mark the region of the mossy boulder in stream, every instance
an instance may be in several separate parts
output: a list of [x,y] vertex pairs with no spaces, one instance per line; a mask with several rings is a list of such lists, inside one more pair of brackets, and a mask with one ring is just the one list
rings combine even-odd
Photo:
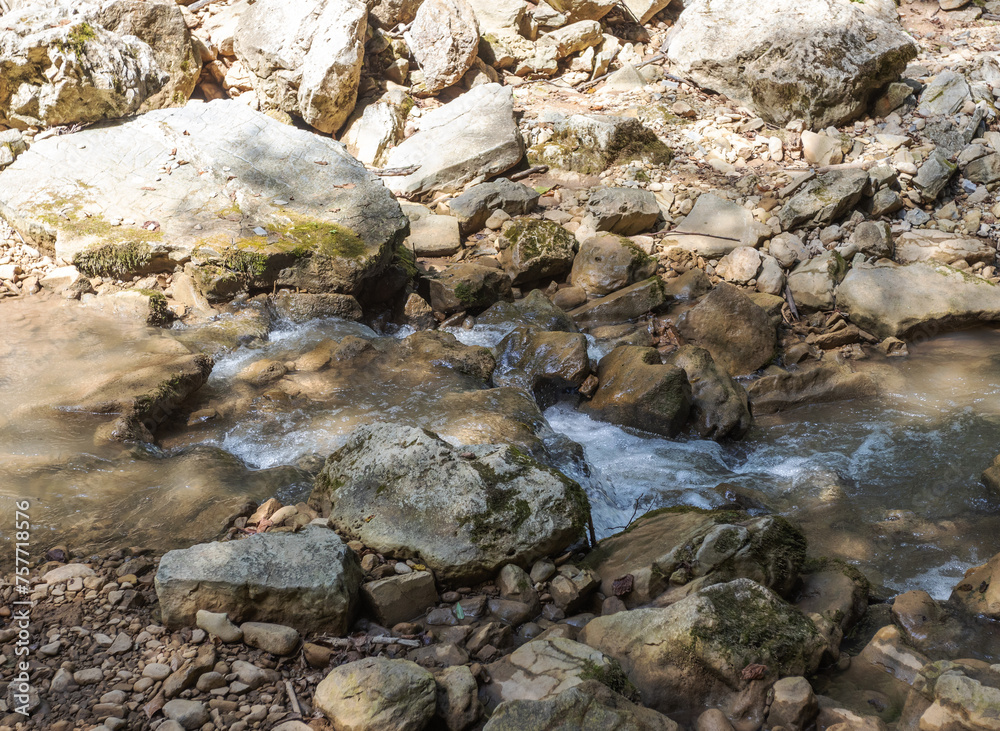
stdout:
[[578,484],[512,446],[484,445],[454,447],[427,430],[387,423],[376,423],[358,428],[348,436],[345,444],[330,456],[317,480],[309,504],[322,512],[339,531],[384,554],[401,558],[412,558],[428,566],[441,581],[451,584],[484,580],[509,562],[524,566],[538,558],[560,552],[583,536],[589,519],[589,501]]
[[[805,560],[806,540],[801,531],[781,516],[752,517],[743,512],[728,510],[706,510],[685,506],[654,510],[640,517],[623,532],[605,539],[588,556],[584,564],[599,574],[602,592],[608,595],[616,592],[630,608],[644,605],[665,594],[665,600],[675,601],[707,586],[740,578],[748,578],[786,597],[791,596]],[[629,574],[634,578],[630,590],[615,592],[615,581]]]
[[598,419],[666,436],[676,436],[686,423],[691,409],[692,397],[691,387],[684,371],[674,366],[662,365],[657,349],[637,346],[620,346],[602,359],[598,367],[599,388],[591,400],[580,405],[582,411]]
[[643,704],[665,713],[703,705],[719,707],[734,721],[763,717],[768,685],[779,677],[806,675],[816,670],[827,644],[812,621],[771,591],[751,580],[746,578],[709,586],[668,607],[640,609],[594,618],[581,632],[579,640],[619,661],[630,681],[639,689]]
[[[115,124],[91,127],[71,135],[55,136],[39,141],[0,174],[0,213],[22,236],[45,253],[73,262],[86,274],[125,278],[158,271],[171,272],[188,261],[211,268],[199,281],[206,296],[220,301],[243,288],[271,291],[274,286],[357,295],[381,282],[408,230],[408,222],[391,193],[338,143],[296,128],[228,99],[156,111]],[[172,164],[169,176],[160,171],[166,159]]]

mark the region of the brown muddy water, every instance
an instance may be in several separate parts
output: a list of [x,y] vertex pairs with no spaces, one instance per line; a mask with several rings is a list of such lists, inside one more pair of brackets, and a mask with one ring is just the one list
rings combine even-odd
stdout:
[[[664,439],[626,431],[578,414],[569,401],[548,409],[538,434],[548,446],[568,437],[584,447],[590,475],[570,461],[561,466],[589,490],[599,536],[619,531],[636,511],[673,504],[722,505],[734,489],[803,524],[813,554],[843,557],[890,590],[922,589],[944,599],[965,570],[1000,551],[1000,498],[979,483],[979,475],[1000,449],[1000,331],[984,330],[951,334],[911,346],[911,356],[875,366],[885,394],[877,399],[815,406],[762,418],[743,442],[723,445],[696,439]],[[299,466],[315,468],[353,426],[376,419],[422,424],[457,442],[475,438],[482,423],[492,418],[488,401],[472,402],[455,389],[477,387],[453,374],[419,378],[404,366],[327,378],[309,372],[290,376],[307,398],[269,394],[241,400],[223,416],[165,430],[159,448],[104,444],[93,436],[107,416],[75,412],[71,406],[103,377],[141,358],[185,347],[191,333],[125,325],[71,303],[0,302],[0,534],[8,538],[14,500],[31,500],[36,546],[45,547],[64,541],[75,547],[143,545],[166,549],[213,538],[235,506],[247,499],[303,500],[312,480]],[[279,328],[262,347],[243,347],[221,356],[199,399],[203,404],[224,401],[241,369],[258,358],[293,360],[325,341],[351,335],[377,337],[364,326],[337,320]],[[480,329],[455,332],[464,342],[491,345],[502,333]]]

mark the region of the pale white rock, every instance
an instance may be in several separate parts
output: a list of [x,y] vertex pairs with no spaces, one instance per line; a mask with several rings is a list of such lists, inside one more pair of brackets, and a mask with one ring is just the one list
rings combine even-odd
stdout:
[[781,266],[775,258],[766,254],[761,254],[762,261],[760,270],[757,276],[757,290],[763,293],[775,295],[782,295],[784,291],[786,280],[785,274]]
[[602,29],[599,22],[592,20],[586,20],[568,25],[544,35],[539,39],[536,45],[541,46],[552,46],[556,48],[556,56],[560,59],[583,50],[600,44],[603,39]]
[[801,134],[803,156],[807,162],[823,166],[828,165],[838,164],[844,159],[839,139],[826,136],[825,134],[818,134],[805,129]]
[[947,266],[927,261],[900,266],[852,267],[837,290],[837,307],[847,314],[853,323],[879,337],[906,337],[913,334],[942,332],[971,325],[1000,321],[1000,287]]
[[[68,265],[50,270],[39,282],[42,287],[57,293],[63,291],[77,282],[81,275],[79,271],[75,266]],[[2,267],[0,267],[0,279],[3,279],[2,272]]]
[[406,35],[407,43],[423,74],[423,91],[434,93],[458,82],[471,67],[477,53],[479,33],[475,12],[467,0],[424,0],[417,12],[413,23]]
[[[285,231],[294,238],[292,217],[349,228],[365,243],[364,261],[348,256],[328,257],[331,266],[312,267],[307,263],[321,251],[274,269],[275,276],[301,278],[294,286],[310,291],[353,290],[383,273],[403,237],[406,222],[398,205],[381,181],[332,140],[282,123],[230,99],[154,111],[115,126],[92,126],[73,135],[54,136],[37,142],[0,175],[0,213],[26,240],[88,273],[88,256],[94,247],[138,241],[149,249],[127,275],[171,272],[191,259],[196,250],[222,267],[228,243],[247,236],[240,217],[265,231]],[[175,149],[177,158],[189,162],[156,179],[159,168]],[[158,232],[139,229],[149,219],[159,224]],[[241,216],[231,221],[234,202]]]
[[279,0],[258,0],[240,15],[235,38],[235,53],[252,74],[252,83],[263,108],[275,108],[298,116],[321,132],[335,132],[344,124],[355,104],[364,54],[364,44],[367,27],[367,9],[363,0],[301,0],[294,2]]
[[669,5],[673,0],[624,0],[624,2],[633,16],[637,17],[641,24],[647,23],[658,13]]
[[526,0],[468,0],[478,22],[479,33],[484,34],[518,33],[522,31],[528,6]]
[[767,121],[782,124],[798,118],[814,130],[848,122],[862,114],[874,94],[899,77],[907,62],[916,56],[917,47],[896,20],[861,10],[861,4],[839,0],[774,0],[766,4],[753,0],[694,0],[687,4],[670,36],[667,56],[678,73],[752,107]]
[[670,232],[662,239],[661,246],[668,251],[675,248],[682,249],[707,257],[721,257],[738,247],[756,223],[751,212],[736,203],[725,200],[711,193],[706,193],[699,196],[689,214],[683,219],[675,230]]
[[924,261],[931,261],[949,264],[961,260],[971,264],[982,262],[989,265],[995,263],[996,249],[988,239],[970,237],[934,230],[914,230],[900,234],[895,243],[895,259],[902,264]]
[[756,278],[762,263],[760,254],[755,248],[742,246],[735,249],[724,257],[716,268],[716,273],[727,281],[735,283],[744,283]]
[[246,541],[200,544],[187,549],[170,551],[162,559],[154,581],[165,625],[172,627],[194,624],[198,609],[226,612],[231,617],[258,620],[273,619],[301,629],[319,628],[338,633],[345,631],[354,612],[362,574],[357,557],[331,529],[311,524],[299,533],[267,533]]
[[5,79],[0,91],[0,125],[23,129],[30,126],[44,127],[119,118],[135,113],[167,84],[169,76],[157,63],[151,47],[134,36],[114,33],[65,6],[31,6],[22,10],[5,14],[3,28],[0,32],[0,78]]
[[354,157],[367,165],[381,166],[386,154],[390,148],[402,141],[404,133],[405,113],[401,98],[395,98],[391,93],[378,100],[358,107],[351,116],[340,139]]
[[965,78],[960,74],[950,70],[946,70],[936,76],[924,89],[920,96],[920,102],[917,108],[917,113],[926,116],[950,115],[958,112],[970,97],[970,88]]
[[413,197],[436,191],[456,192],[478,176],[492,176],[513,167],[524,154],[523,141],[514,118],[512,88],[490,83],[478,86],[449,103],[420,117],[420,130],[390,151],[386,158],[386,167],[403,168],[415,165],[419,168],[408,175],[384,178],[385,185],[395,194]]
[[74,578],[94,576],[95,572],[89,565],[74,563],[60,566],[45,573],[42,577],[43,582],[51,586],[65,583]]

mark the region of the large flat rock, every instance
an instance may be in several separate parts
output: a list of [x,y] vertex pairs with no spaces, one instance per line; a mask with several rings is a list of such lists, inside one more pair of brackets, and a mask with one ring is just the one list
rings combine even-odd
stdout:
[[356,554],[329,528],[310,524],[300,533],[266,533],[243,540],[200,544],[187,549],[171,551],[164,555],[156,575],[155,584],[164,623],[169,627],[194,626],[197,609],[226,613],[235,621],[274,621],[303,630],[322,630],[338,635],[346,631],[354,615],[362,573]]
[[149,113],[125,122],[96,125],[75,134],[51,137],[39,142],[0,175],[0,213],[21,235],[49,254],[77,263],[85,272],[126,277],[138,273],[172,270],[188,260],[224,266],[257,287],[287,286],[355,294],[385,270],[407,231],[408,222],[390,192],[337,142],[280,123],[235,101],[218,101]]
[[419,120],[420,130],[389,152],[386,161],[387,168],[417,168],[411,174],[386,178],[387,184],[395,193],[409,197],[419,197],[436,191],[455,192],[477,177],[496,175],[516,165],[524,154],[524,145],[513,115],[513,97],[511,88],[491,83],[478,86],[449,103],[424,114]]
[[837,290],[836,305],[859,327],[881,337],[932,336],[948,330],[1000,320],[1000,288],[985,280],[946,266],[927,263],[915,263],[902,266],[855,267],[847,275]]

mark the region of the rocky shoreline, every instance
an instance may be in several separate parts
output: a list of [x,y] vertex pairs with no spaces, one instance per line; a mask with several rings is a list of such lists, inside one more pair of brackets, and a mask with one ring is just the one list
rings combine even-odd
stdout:
[[[510,729],[995,731],[1000,700],[1000,554],[968,570],[947,601],[879,586],[844,557],[821,557],[790,509],[761,490],[721,484],[705,509],[682,505],[635,512],[625,526],[596,525],[585,449],[551,427],[543,411],[555,404],[640,434],[736,443],[768,414],[877,396],[915,346],[951,330],[1000,323],[1000,143],[995,102],[1000,98],[999,3],[816,0],[762,4],[743,0],[541,0],[353,0],[75,3],[0,0],[0,229],[0,443],[0,475],[31,507],[32,560],[0,582],[0,731]],[[836,507],[837,475],[817,477],[815,503]],[[981,478],[995,491],[996,463]]]

